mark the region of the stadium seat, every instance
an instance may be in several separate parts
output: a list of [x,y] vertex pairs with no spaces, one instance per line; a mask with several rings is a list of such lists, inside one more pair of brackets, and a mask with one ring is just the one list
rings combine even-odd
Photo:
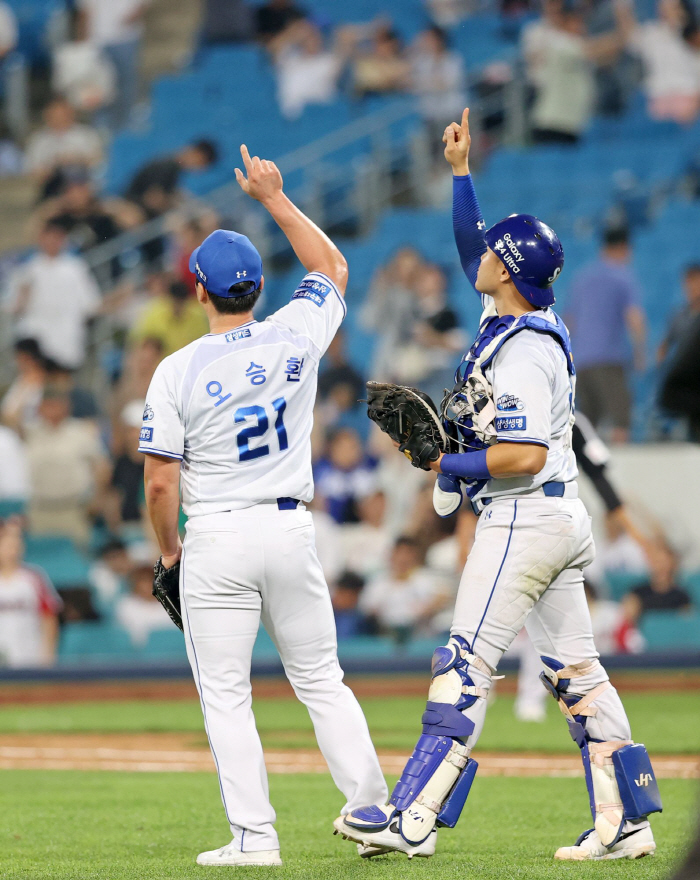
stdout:
[[41,567],[46,573],[55,587],[74,586],[88,583],[89,561],[68,537],[51,535],[28,535],[26,539],[26,549],[25,558],[28,563]]
[[653,651],[683,651],[700,649],[700,613],[683,614],[674,612],[648,612],[643,616],[640,626],[640,630],[646,641],[648,650]]
[[143,656],[186,661],[186,651],[183,633],[174,626],[171,626],[167,629],[157,630],[150,633],[143,651]]
[[62,628],[59,645],[59,660],[69,660],[77,658],[102,657],[133,657],[137,654],[127,633],[120,627],[114,624],[106,622],[74,622],[67,624]]

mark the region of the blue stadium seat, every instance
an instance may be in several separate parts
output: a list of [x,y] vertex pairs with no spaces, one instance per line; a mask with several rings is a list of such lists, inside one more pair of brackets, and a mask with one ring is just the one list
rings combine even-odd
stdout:
[[26,539],[26,561],[32,564],[40,566],[47,574],[52,582],[57,588],[88,583],[89,561],[77,548],[69,538],[63,536],[45,535],[28,535]]
[[61,632],[59,647],[59,660],[66,660],[81,657],[124,657],[135,656],[136,652],[127,633],[120,627],[114,624],[106,622],[74,622],[65,624]]
[[144,656],[172,659],[186,660],[186,651],[183,633],[173,626],[171,626],[167,629],[157,630],[150,633],[143,651]]
[[649,612],[642,617],[640,629],[647,643],[648,649],[652,651],[679,651],[700,649],[700,613],[682,614],[671,612]]

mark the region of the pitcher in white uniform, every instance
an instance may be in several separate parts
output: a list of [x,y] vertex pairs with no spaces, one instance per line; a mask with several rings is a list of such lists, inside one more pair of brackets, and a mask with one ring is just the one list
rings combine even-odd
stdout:
[[553,284],[563,267],[563,248],[553,230],[531,215],[512,215],[486,230],[468,168],[469,134],[467,109],[460,124],[453,123],[445,130],[445,155],[453,169],[453,225],[462,266],[485,306],[476,340],[458,368],[454,388],[442,403],[443,426],[460,451],[442,455],[430,466],[438,472],[433,504],[440,515],[451,515],[463,501],[462,487],[479,518],[474,542],[459,587],[449,644],[435,650],[423,733],[388,802],[377,802],[336,819],[335,830],[366,848],[366,854],[400,850],[410,857],[434,854],[438,827],[453,827],[459,819],[478,766],[471,755],[483,727],[489,689],[501,657],[524,625],[543,663],[542,681],[558,702],[582,757],[594,825],[572,845],[558,848],[556,858],[568,860],[635,858],[655,852],[655,845],[647,815],[662,808],[646,747],[632,742],[629,723],[619,697],[598,658],[583,586],[583,569],[595,555],[589,517],[578,495],[576,462],[571,442],[575,391],[575,372],[567,329],[553,310]]
[[[336,246],[283,194],[281,174],[273,163],[249,156],[245,145],[241,149],[247,177],[237,169],[237,180],[246,193],[261,202],[280,226],[307,272],[288,304],[261,323],[251,313],[264,285],[261,257],[246,236],[221,229],[213,233],[192,253],[190,268],[196,277],[196,294],[210,322],[210,333],[163,360],[154,374],[147,398],[139,449],[147,455],[145,469],[146,501],[166,568],[181,560],[180,595],[186,643],[233,841],[196,859],[200,865],[280,865],[281,861],[262,750],[251,707],[250,659],[261,620],[275,644],[297,697],[307,705],[321,750],[346,801],[343,812],[386,797],[387,790],[362,710],[351,691],[342,682],[331,601],[316,552],[312,516],[305,506],[313,497],[310,438],[319,362],[344,318],[347,264]],[[188,519],[183,547],[178,536],[179,493]]]

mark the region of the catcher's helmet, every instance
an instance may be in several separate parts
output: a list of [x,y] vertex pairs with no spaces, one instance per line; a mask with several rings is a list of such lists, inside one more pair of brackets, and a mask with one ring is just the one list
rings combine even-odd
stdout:
[[560,240],[552,229],[534,216],[525,214],[513,214],[499,222],[486,231],[485,238],[488,247],[493,250],[509,271],[513,282],[519,293],[534,306],[541,307],[552,305],[555,299],[551,285],[561,272],[564,262],[564,254]]

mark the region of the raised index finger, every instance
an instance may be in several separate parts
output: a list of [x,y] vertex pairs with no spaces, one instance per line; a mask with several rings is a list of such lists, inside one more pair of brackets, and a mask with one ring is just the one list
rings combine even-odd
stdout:
[[249,152],[247,146],[243,143],[240,148],[241,155],[247,172],[250,173],[253,167]]
[[462,127],[468,130],[469,120],[469,109],[468,107],[464,109],[461,123]]

